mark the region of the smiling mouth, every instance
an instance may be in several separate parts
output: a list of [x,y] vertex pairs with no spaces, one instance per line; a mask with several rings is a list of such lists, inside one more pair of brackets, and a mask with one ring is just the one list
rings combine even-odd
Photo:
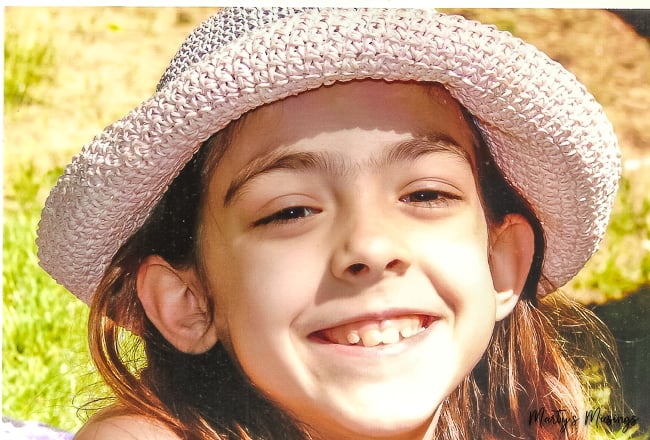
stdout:
[[394,344],[417,335],[427,329],[435,320],[434,316],[420,315],[410,315],[386,319],[375,319],[361,320],[322,330],[312,333],[309,337],[323,343],[336,344],[341,345],[371,347]]

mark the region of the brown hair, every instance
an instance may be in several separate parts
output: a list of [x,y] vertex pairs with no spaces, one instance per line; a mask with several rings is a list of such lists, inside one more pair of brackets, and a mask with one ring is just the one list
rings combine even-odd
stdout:
[[[173,182],[145,224],[117,253],[101,281],[91,306],[89,333],[91,353],[99,371],[115,394],[116,403],[104,416],[119,413],[138,414],[161,421],[182,439],[311,438],[296,420],[258,392],[219,343],[206,353],[198,355],[181,353],[165,340],[147,318],[137,297],[135,283],[138,266],[148,255],[159,254],[175,267],[196,267],[201,272],[196,235],[207,182],[240,123],[234,122],[208,140]],[[500,224],[509,213],[519,213],[528,220],[535,234],[535,254],[521,299],[510,316],[497,324],[487,351],[470,376],[443,403],[435,438],[450,439],[499,438],[586,439],[585,427],[578,424],[562,435],[558,426],[531,422],[531,412],[543,408],[548,412],[561,409],[574,416],[585,410],[587,392],[580,375],[582,370],[600,358],[605,359],[605,370],[612,373],[615,363],[608,346],[611,342],[607,331],[594,315],[575,303],[556,294],[537,300],[537,286],[543,279],[544,234],[541,224],[523,197],[510,186],[497,167],[471,115],[465,114],[475,134],[477,184],[489,224]],[[122,328],[129,328],[136,345],[123,345]],[[143,349],[145,360],[137,358]]]
[[[148,255],[159,255],[178,268],[197,265],[196,238],[205,185],[211,170],[219,161],[237,124],[232,124],[211,137],[174,180],[143,226],[123,245],[113,259],[94,296],[89,319],[89,342],[91,354],[100,374],[115,394],[116,404],[98,416],[107,417],[119,414],[134,414],[150,417],[161,422],[183,439],[200,439],[213,438],[226,439],[299,438],[303,436],[296,422],[257,392],[219,343],[206,353],[195,355],[180,352],[165,339],[148,319],[137,296],[136,285],[137,269]],[[129,329],[131,335],[124,338],[124,328]],[[214,306],[208,297],[209,308]]]
[[[438,439],[529,439],[548,440],[562,439],[583,440],[587,438],[587,428],[584,423],[585,410],[593,403],[589,401],[589,384],[583,374],[586,369],[597,367],[605,385],[613,391],[611,403],[614,407],[622,405],[617,399],[618,366],[613,337],[605,325],[591,311],[557,291],[538,300],[538,284],[546,291],[556,290],[544,277],[542,271],[545,243],[542,226],[533,210],[522,195],[509,184],[495,163],[473,117],[465,111],[465,116],[474,133],[478,187],[489,224],[499,225],[509,213],[518,213],[527,219],[535,234],[535,253],[521,297],[512,313],[504,320],[497,322],[489,345],[482,359],[472,372],[444,402],[436,432]],[[554,415],[558,411],[569,420],[564,429],[558,424],[540,422],[540,417]]]

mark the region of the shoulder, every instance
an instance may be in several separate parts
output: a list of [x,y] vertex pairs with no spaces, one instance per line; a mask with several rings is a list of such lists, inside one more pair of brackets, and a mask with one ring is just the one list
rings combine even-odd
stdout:
[[135,440],[181,440],[175,434],[161,424],[152,419],[137,415],[123,415],[114,415],[94,417],[89,420],[75,436],[73,440],[112,440],[116,439]]

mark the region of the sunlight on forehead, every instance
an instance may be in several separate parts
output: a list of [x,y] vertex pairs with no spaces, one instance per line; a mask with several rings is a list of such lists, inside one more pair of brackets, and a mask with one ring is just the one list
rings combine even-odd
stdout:
[[471,165],[472,161],[471,154],[447,136],[435,134],[406,140],[389,146],[382,151],[380,155],[368,157],[364,164],[353,163],[342,153],[338,151],[307,151],[295,152],[279,150],[273,150],[267,154],[254,159],[237,173],[232,180],[225,195],[223,205],[227,206],[235,199],[245,186],[257,177],[276,170],[317,171],[336,177],[344,177],[353,175],[361,169],[368,168],[374,172],[378,172],[392,164],[399,164],[413,161],[425,155],[432,154],[450,154]]
[[222,181],[223,206],[227,206],[240,195],[242,189],[258,177],[276,170],[315,171],[335,177],[342,177],[365,171],[379,172],[394,164],[402,165],[428,154],[450,154],[474,168],[474,154],[475,137],[461,106],[443,86],[427,83],[401,82],[389,83],[375,79],[336,84],[305,92],[261,107],[247,114],[242,120],[230,146],[223,169],[228,171]]

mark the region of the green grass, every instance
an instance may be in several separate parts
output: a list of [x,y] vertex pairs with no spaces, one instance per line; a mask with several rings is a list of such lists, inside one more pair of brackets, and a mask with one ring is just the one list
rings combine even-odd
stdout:
[[[36,420],[71,431],[78,430],[87,414],[80,410],[86,403],[107,394],[91,364],[86,341],[87,307],[51,279],[38,265],[34,240],[41,208],[46,194],[62,171],[60,167],[42,166],[44,157],[39,157],[39,167],[33,162],[5,165],[4,189],[3,268],[2,411],[4,415],[24,420]],[[650,178],[640,179],[642,173],[624,176],[609,229],[601,249],[567,289],[582,298],[598,298],[602,301],[620,298],[644,285],[650,285]],[[55,52],[48,40],[28,39],[23,35],[8,32],[5,36],[5,105],[9,109],[32,104],[44,104],[41,89],[51,83],[55,66]],[[599,440],[608,438],[625,439],[638,438],[633,430],[612,436],[594,432],[592,438]],[[514,31],[514,22],[497,22],[503,28]]]
[[99,381],[98,376],[93,373],[86,342],[87,307],[51,279],[38,265],[34,240],[45,189],[52,186],[61,169],[54,169],[43,175],[30,164],[5,173],[5,183],[3,275],[2,411],[4,415],[24,420],[38,420],[67,430],[76,430],[82,424],[76,410],[96,391],[95,386]]
[[29,39],[20,34],[9,32],[5,34],[4,57],[4,100],[6,108],[12,108],[41,101],[39,100],[37,86],[51,82],[54,62],[54,49],[48,42],[44,41]]
[[[38,265],[35,242],[36,230],[41,208],[47,192],[63,169],[57,168],[44,172],[31,163],[17,165],[9,162],[10,156],[5,150],[3,226],[2,414],[16,419],[41,421],[67,430],[77,430],[82,423],[77,408],[83,405],[89,396],[97,392],[98,376],[93,373],[86,342],[87,307],[51,279]],[[46,94],[38,92],[52,83],[55,60],[54,48],[46,37],[40,34],[7,32],[5,36],[4,57],[4,93],[5,111],[36,104],[47,104]]]
[[600,250],[588,263],[583,271],[569,284],[568,289],[577,293],[580,298],[591,298],[596,302],[621,299],[627,294],[638,290],[640,286],[650,285],[650,192],[650,179],[646,176],[648,169],[634,173],[624,174],[606,235]]

